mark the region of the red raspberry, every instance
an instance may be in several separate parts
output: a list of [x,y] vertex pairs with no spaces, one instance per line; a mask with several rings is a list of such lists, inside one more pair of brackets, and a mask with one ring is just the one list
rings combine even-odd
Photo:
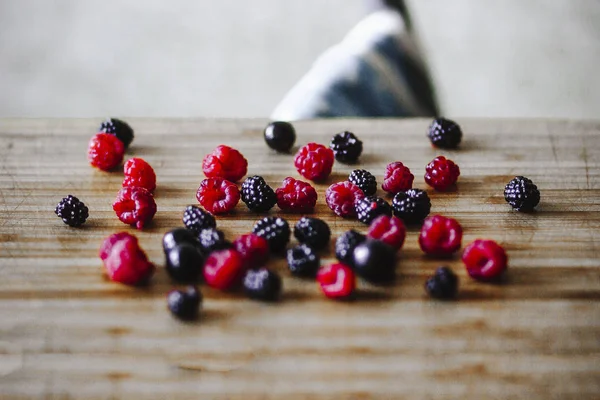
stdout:
[[323,267],[319,269],[316,279],[326,297],[334,299],[347,299],[353,296],[356,285],[356,279],[353,270],[349,267],[340,263],[335,263]]
[[213,151],[204,157],[202,166],[203,171],[207,178],[222,178],[234,182],[240,180],[247,172],[247,161],[241,153],[237,150],[225,145],[221,145],[216,147]]
[[310,212],[314,209],[317,199],[317,192],[310,184],[290,177],[288,177],[283,180],[282,187],[276,189],[277,204],[280,209],[284,211],[301,212]]
[[334,154],[332,150],[320,144],[314,143],[308,143],[308,144],[299,149],[294,159],[294,164],[300,175],[307,179],[315,181],[322,180],[328,177],[331,173],[334,161]]
[[387,244],[396,250],[400,250],[404,242],[406,235],[406,229],[402,220],[394,216],[381,215],[372,221],[369,227],[368,234],[369,237],[379,240]]
[[466,267],[468,274],[474,279],[481,281],[493,281],[498,279],[504,272],[507,268],[507,263],[508,259],[505,250],[495,242],[491,240],[475,240],[465,248],[462,256],[462,260]]
[[442,156],[438,156],[426,166],[425,182],[438,191],[445,191],[455,184],[460,174],[460,169],[454,162]]
[[356,211],[355,204],[364,197],[363,191],[356,185],[348,181],[345,181],[333,184],[326,189],[326,202],[329,208],[337,215],[341,217],[356,217]]
[[151,277],[155,270],[154,265],[148,261],[147,257],[143,250],[139,247],[138,239],[134,236],[126,232],[121,232],[108,236],[102,244],[99,252],[99,256],[103,262],[107,274],[110,280],[130,285],[135,285],[145,282]]
[[144,226],[152,220],[157,210],[157,206],[152,194],[146,189],[141,187],[124,187],[118,192],[117,197],[113,205],[113,209],[121,222],[134,226],[138,229],[143,229]]
[[209,178],[202,181],[195,196],[204,209],[213,214],[219,214],[228,212],[236,206],[240,199],[240,193],[238,187],[232,182],[219,178]]
[[253,234],[246,234],[240,236],[234,240],[232,244],[234,249],[240,253],[243,259],[246,268],[256,268],[264,265],[267,261],[269,257],[269,248],[267,240],[260,236]]
[[123,159],[125,148],[122,142],[115,136],[111,134],[101,133],[97,133],[90,141],[88,147],[88,160],[90,161],[91,165],[104,171],[109,171],[119,165]]
[[204,278],[206,283],[211,287],[222,290],[227,290],[240,283],[245,271],[243,258],[241,254],[235,250],[229,249],[213,251],[205,261],[204,270]]
[[156,176],[154,170],[147,162],[140,158],[131,158],[124,164],[124,173],[125,177],[122,186],[127,187],[135,186],[144,188],[151,192],[155,191],[156,185]]
[[405,166],[402,162],[393,162],[387,165],[384,175],[384,180],[382,184],[382,189],[387,192],[394,194],[406,191],[412,188],[414,177],[409,168]]
[[452,254],[460,248],[461,244],[463,231],[461,225],[454,219],[438,215],[425,218],[420,233],[419,240],[419,244],[422,250],[427,254],[441,256],[447,256]]

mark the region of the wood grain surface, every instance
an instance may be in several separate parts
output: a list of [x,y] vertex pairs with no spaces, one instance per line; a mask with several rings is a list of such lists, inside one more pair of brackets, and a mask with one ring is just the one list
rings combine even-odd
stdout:
[[[261,174],[275,187],[287,176],[298,177],[290,155],[274,154],[262,141],[263,120],[208,120],[130,119],[137,135],[126,157],[141,156],[154,166],[158,178],[156,219],[142,232],[119,223],[110,206],[122,183],[122,172],[104,173],[89,166],[86,157],[87,143],[100,120],[2,120],[0,126],[0,399],[137,399],[372,399],[455,398],[600,399],[600,125],[596,122],[525,120],[459,120],[466,136],[460,151],[433,150],[425,136],[428,120],[337,120],[297,122],[298,146],[311,141],[326,143],[336,131],[352,130],[365,141],[361,167],[373,172],[380,183],[386,163],[399,159],[415,173],[415,187],[427,189],[432,199],[432,211],[459,219],[465,230],[463,245],[477,238],[495,239],[507,249],[510,265],[506,281],[501,285],[480,284],[468,278],[458,255],[450,260],[427,259],[418,248],[416,228],[410,229],[397,267],[398,281],[391,287],[379,288],[359,282],[359,298],[351,304],[324,299],[315,283],[291,277],[282,258],[268,264],[284,277],[284,295],[281,303],[270,305],[247,300],[240,293],[223,293],[204,287],[205,305],[199,322],[183,324],[173,319],[166,309],[165,295],[173,286],[165,272],[160,240],[167,229],[180,226],[183,207],[195,203],[195,192],[202,178],[201,158],[219,143],[237,147],[249,160],[249,174]],[[132,288],[105,280],[97,252],[104,237],[119,230],[135,233],[158,270],[149,288]],[[512,211],[503,198],[503,186],[515,175],[529,176],[541,189],[542,199],[537,212],[528,215]],[[423,182],[424,166],[437,155],[445,154],[459,164],[462,172],[456,192],[436,194]],[[455,303],[428,300],[422,287],[427,277],[441,264],[449,265],[461,277],[460,297]],[[336,163],[331,179],[316,186],[320,198],[314,214],[328,221],[335,237],[351,227],[366,231],[358,222],[336,218],[323,201],[327,185],[345,179],[353,167]],[[66,194],[76,195],[90,207],[90,218],[82,229],[69,228],[54,215],[54,206]],[[258,218],[240,203],[233,214],[217,218],[229,239],[249,231]],[[326,264],[334,259],[331,245],[321,260]],[[295,223],[299,216],[272,211]]]

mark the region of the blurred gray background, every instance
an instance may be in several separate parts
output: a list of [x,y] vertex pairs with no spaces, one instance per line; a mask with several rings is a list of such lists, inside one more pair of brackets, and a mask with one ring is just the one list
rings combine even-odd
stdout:
[[[0,116],[45,117],[161,116],[180,117],[266,117],[322,51],[341,40],[347,31],[372,9],[375,1],[351,0],[0,0]],[[421,46],[428,61],[443,113],[449,116],[508,117],[598,118],[600,107],[600,0],[413,0],[407,1]]]

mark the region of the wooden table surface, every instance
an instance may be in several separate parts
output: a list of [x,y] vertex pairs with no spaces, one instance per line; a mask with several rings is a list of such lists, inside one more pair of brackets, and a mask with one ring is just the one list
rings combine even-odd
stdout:
[[[165,295],[173,286],[165,272],[160,240],[167,229],[180,226],[184,206],[195,203],[195,192],[202,178],[201,158],[220,143],[236,146],[249,160],[249,174],[262,174],[275,188],[285,176],[298,177],[290,155],[274,154],[262,141],[263,120],[222,120],[130,119],[137,135],[126,157],[141,156],[154,166],[158,179],[156,219],[142,232],[119,223],[110,206],[122,183],[122,172],[104,173],[89,166],[86,157],[87,143],[100,120],[0,119],[0,399],[100,399],[118,398],[287,399],[451,398],[600,399],[600,122],[525,120],[459,120],[466,135],[460,151],[433,150],[425,136],[428,120],[337,120],[297,122],[298,146],[311,141],[326,143],[336,131],[353,130],[365,143],[361,167],[373,172],[380,183],[386,163],[402,160],[415,174],[415,187],[427,189],[432,199],[432,211],[459,219],[465,230],[463,245],[477,238],[495,239],[505,247],[510,257],[506,283],[499,285],[477,283],[467,276],[458,255],[449,261],[424,257],[417,245],[417,229],[410,229],[397,267],[398,279],[393,287],[378,288],[359,282],[359,300],[349,303],[324,299],[315,283],[291,277],[282,258],[269,264],[283,276],[284,294],[281,303],[271,305],[250,301],[238,293],[223,293],[203,287],[204,307],[200,321],[186,325],[175,320],[166,309]],[[105,280],[97,253],[102,239],[117,231],[134,232],[158,269],[149,288],[132,288]],[[515,175],[529,176],[540,188],[543,198],[535,214],[513,212],[503,199],[503,186]],[[440,153],[459,163],[462,173],[455,193],[435,193],[422,181],[426,163]],[[461,277],[460,297],[456,302],[435,302],[424,296],[423,283],[437,266],[447,264]],[[329,180],[316,186],[320,198],[314,214],[329,221],[334,237],[351,228],[367,231],[359,222],[336,218],[323,201],[327,185],[345,179],[353,167],[337,163]],[[76,195],[90,207],[90,219],[79,230],[65,225],[54,215],[54,206],[66,194]],[[218,218],[218,224],[230,239],[249,231],[257,218],[240,203],[233,214]],[[333,261],[332,245],[323,256],[324,264]],[[295,223],[300,216],[271,211]]]

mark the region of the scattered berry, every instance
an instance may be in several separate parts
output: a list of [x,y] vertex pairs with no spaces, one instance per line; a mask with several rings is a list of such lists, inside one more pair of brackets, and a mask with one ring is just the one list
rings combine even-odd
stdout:
[[305,212],[310,212],[314,209],[317,199],[317,192],[310,184],[290,177],[288,177],[283,180],[282,187],[276,189],[277,204],[280,209],[284,211],[304,213]]
[[214,216],[200,207],[189,205],[184,211],[182,220],[186,228],[193,232],[197,235],[204,229],[216,227],[216,221]]
[[252,269],[247,271],[243,282],[244,289],[247,296],[252,299],[263,301],[275,301],[279,299],[282,288],[282,280],[276,273],[265,268],[261,268],[257,270]]
[[451,149],[455,148],[460,144],[462,137],[462,131],[458,124],[450,120],[442,118],[438,118],[433,121],[428,130],[428,136],[433,146],[446,149]]
[[466,267],[468,274],[474,279],[481,281],[493,281],[498,279],[504,272],[507,268],[507,256],[505,250],[495,242],[491,240],[475,240],[465,248],[462,256],[462,260]]
[[151,193],[147,190],[141,187],[123,187],[118,193],[115,201],[113,204],[113,209],[120,221],[126,224],[134,226],[138,229],[142,229],[146,225],[152,220],[157,210],[155,201]]
[[425,290],[431,297],[443,300],[447,300],[455,298],[457,294],[459,281],[457,275],[452,270],[447,267],[439,267],[435,272],[435,274],[428,279],[425,284]]
[[406,229],[402,220],[394,216],[381,215],[372,221],[369,227],[368,236],[374,239],[380,240],[398,251],[402,247],[406,236]]
[[412,188],[414,177],[409,168],[400,162],[392,162],[386,166],[386,169],[384,175],[384,180],[382,185],[382,189],[387,192],[393,194]]
[[124,173],[125,177],[122,186],[127,187],[135,186],[144,188],[151,192],[155,191],[156,185],[156,176],[154,170],[147,162],[140,158],[131,158],[124,164]]
[[306,217],[302,217],[296,224],[294,228],[294,237],[300,242],[308,245],[316,250],[320,250],[328,246],[331,236],[331,232],[327,223],[321,219]]
[[510,181],[505,187],[504,194],[505,199],[512,207],[518,211],[527,212],[531,212],[538,204],[540,200],[540,193],[536,185],[529,179],[522,176],[517,176]]
[[242,185],[241,196],[242,200],[252,212],[268,212],[277,202],[277,197],[272,189],[261,176],[253,176],[246,178]]
[[334,153],[335,159],[343,163],[351,164],[352,163],[356,163],[362,152],[363,148],[363,143],[351,132],[346,131],[336,134],[333,138],[330,144],[330,148]]
[[196,282],[201,275],[204,262],[204,257],[198,245],[193,242],[185,242],[177,245],[166,253],[166,270],[170,277],[176,281],[181,282]]
[[245,271],[242,255],[233,249],[226,249],[212,252],[206,260],[204,267],[204,281],[211,287],[222,290],[228,290],[240,282]]
[[334,155],[332,150],[320,144],[314,143],[308,143],[308,144],[299,149],[294,159],[294,164],[300,175],[307,179],[315,181],[323,180],[329,176],[332,170],[334,159]]
[[334,263],[320,268],[317,274],[317,281],[326,297],[333,299],[348,299],[353,297],[356,284],[356,280],[355,275],[351,268],[341,263]]
[[240,199],[240,193],[238,187],[230,181],[219,178],[209,178],[202,181],[197,191],[196,196],[199,203],[209,212],[213,214],[222,214],[230,211],[236,206]]
[[103,122],[99,128],[99,132],[105,133],[113,135],[120,140],[124,144],[124,148],[128,148],[134,138],[134,132],[132,128],[125,122],[119,119],[115,118],[110,118]]
[[304,243],[288,250],[287,255],[287,261],[290,272],[294,275],[302,277],[315,277],[320,265],[320,258],[314,249]]
[[361,169],[356,169],[350,173],[348,180],[362,190],[365,196],[370,196],[375,194],[377,190],[377,185],[376,178],[368,171]]
[[208,178],[221,178],[233,182],[240,180],[247,173],[247,161],[241,153],[237,150],[225,145],[221,145],[216,147],[213,151],[204,157],[202,166],[204,174]]
[[354,250],[358,245],[366,240],[366,236],[354,230],[350,230],[339,236],[337,240],[336,239],[335,250],[336,258],[342,263],[351,266],[354,264],[353,258],[353,254]]
[[383,199],[379,197],[375,196],[367,196],[360,200],[356,204],[356,209],[357,217],[359,221],[365,224],[369,224],[377,217],[381,215],[385,215],[392,216],[392,209],[388,203]]
[[69,195],[59,202],[55,209],[55,214],[62,219],[64,223],[72,227],[77,227],[85,223],[89,215],[88,207],[76,197]]
[[240,236],[233,241],[233,248],[240,253],[244,261],[246,268],[256,268],[265,264],[269,257],[269,248],[267,240],[255,234],[246,234]]
[[439,256],[447,256],[452,254],[460,248],[462,239],[462,227],[455,219],[444,217],[439,215],[435,215],[424,220],[419,237],[419,244],[422,250],[427,254]]
[[353,266],[356,273],[364,279],[372,283],[387,283],[394,279],[395,274],[396,250],[383,242],[378,240],[368,239],[356,246],[353,252]]
[[201,250],[206,255],[214,251],[219,250],[227,249],[232,247],[232,244],[225,239],[225,235],[222,231],[215,228],[206,228],[199,232],[198,238]]
[[439,191],[445,191],[455,184],[460,174],[460,169],[453,161],[439,155],[426,166],[425,182]]
[[174,316],[182,320],[189,321],[197,318],[203,297],[197,287],[193,286],[189,286],[184,290],[173,290],[168,293],[167,298],[167,302],[168,308]]
[[191,231],[185,228],[176,228],[164,234],[162,242],[163,246],[163,250],[165,254],[179,245],[184,243],[193,244],[199,248],[199,243],[197,238],[195,234]]
[[429,197],[425,191],[418,189],[410,189],[405,192],[400,192],[395,195],[392,202],[392,206],[394,213],[394,215],[403,220],[404,224],[415,224],[421,222],[429,214],[431,207],[431,203]]
[[268,146],[278,152],[289,152],[296,140],[296,134],[293,125],[287,122],[281,121],[270,122],[264,130],[264,138]]
[[270,250],[275,253],[284,250],[290,239],[291,231],[288,223],[285,219],[278,217],[273,217],[269,216],[257,221],[254,226],[252,231],[253,233],[266,239],[269,244]]
[[336,183],[328,187],[326,191],[326,203],[331,210],[337,215],[341,217],[356,217],[356,209],[355,207],[356,203],[364,197],[363,191],[354,184],[348,181]]
[[125,149],[123,143],[112,134],[98,133],[90,140],[88,148],[88,159],[91,165],[104,171],[110,171],[121,163],[123,159]]
[[147,257],[144,251],[140,248],[137,237],[125,232],[113,234],[106,238],[100,248],[99,256],[103,262],[106,272],[110,280],[129,285],[136,285],[146,282],[152,275],[155,269],[154,265],[148,261]]

